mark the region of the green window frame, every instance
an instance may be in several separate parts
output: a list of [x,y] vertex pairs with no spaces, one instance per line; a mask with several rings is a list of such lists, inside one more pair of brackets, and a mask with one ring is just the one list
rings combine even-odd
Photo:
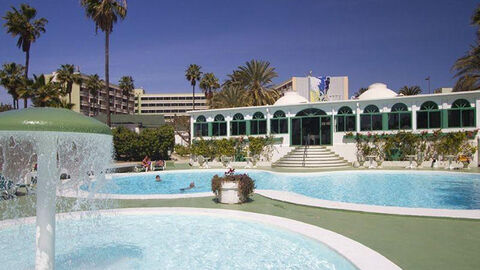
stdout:
[[355,131],[356,129],[356,117],[351,108],[347,106],[342,106],[338,111],[336,116],[335,117],[335,126],[336,132],[342,132]]
[[270,130],[271,134],[284,134],[288,133],[288,118],[287,118],[285,113],[281,110],[277,110],[274,114],[272,119],[270,119]]
[[236,113],[233,117],[232,119],[233,119],[230,123],[230,132],[232,136],[245,135],[247,134],[246,127],[247,120],[244,120],[244,116],[240,113]]
[[402,130],[411,129],[412,127],[412,116],[411,111],[408,111],[408,106],[403,103],[397,103],[392,106],[391,111],[388,115],[388,130]]
[[452,104],[451,109],[447,109],[448,121],[448,128],[452,128],[475,127],[475,108],[470,106],[470,102],[464,99],[456,99]]
[[266,130],[266,126],[267,122],[263,113],[259,112],[255,112],[250,123],[250,134],[248,135],[262,135],[267,133]]
[[212,136],[226,136],[227,134],[227,124],[223,115],[219,114],[214,117],[214,122],[212,122]]
[[420,110],[416,111],[417,123],[417,129],[438,129],[442,127],[442,111],[438,109],[438,105],[432,101],[426,101],[420,106]]
[[380,113],[378,107],[374,105],[367,105],[360,116],[360,127],[361,131],[367,131],[382,130],[383,128],[383,124],[382,113]]
[[201,137],[208,136],[208,124],[206,121],[206,120],[205,116],[201,115],[199,116],[198,116],[194,124],[194,136],[197,137]]

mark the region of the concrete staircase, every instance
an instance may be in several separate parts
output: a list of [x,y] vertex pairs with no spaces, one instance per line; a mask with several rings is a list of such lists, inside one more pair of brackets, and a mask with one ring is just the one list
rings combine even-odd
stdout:
[[350,163],[332,151],[323,146],[301,146],[294,149],[284,156],[272,164],[272,167],[283,168],[308,168],[327,169],[346,168],[350,167]]

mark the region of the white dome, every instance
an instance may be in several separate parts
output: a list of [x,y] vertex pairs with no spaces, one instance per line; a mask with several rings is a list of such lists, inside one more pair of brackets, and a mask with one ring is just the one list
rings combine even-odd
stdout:
[[307,99],[299,95],[297,92],[293,91],[287,91],[289,92],[285,92],[283,97],[282,97],[275,102],[274,105],[283,105],[300,104],[309,103]]
[[390,89],[388,89],[386,84],[380,83],[374,83],[368,87],[368,90],[361,94],[358,98],[359,100],[376,99],[388,98],[397,97],[398,95],[397,93]]

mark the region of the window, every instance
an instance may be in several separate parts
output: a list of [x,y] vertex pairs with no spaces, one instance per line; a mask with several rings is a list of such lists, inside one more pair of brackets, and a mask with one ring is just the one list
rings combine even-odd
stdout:
[[475,108],[471,107],[469,102],[464,99],[459,99],[452,103],[451,109],[448,110],[448,127],[475,127]]
[[266,134],[266,120],[263,113],[259,112],[256,112],[250,121],[250,134],[253,135]]
[[198,137],[207,136],[208,136],[208,124],[206,123],[206,119],[205,117],[201,115],[202,116],[198,116],[195,123],[194,124],[194,136]]
[[288,133],[288,120],[284,112],[280,110],[279,110],[274,113],[273,119],[270,120],[270,125],[271,133],[274,134],[281,134]]
[[422,104],[419,111],[417,111],[417,128],[420,129],[424,129],[441,128],[442,125],[441,110],[438,109],[438,105],[435,103],[431,101],[427,101]]
[[392,106],[391,111],[388,115],[388,129],[391,130],[396,130],[411,129],[411,112],[408,111],[408,107],[405,104],[401,103],[397,103]]
[[355,131],[356,129],[356,118],[352,111],[352,109],[346,106],[339,108],[337,115],[335,117],[336,127],[336,131],[338,132]]
[[212,124],[212,136],[226,136],[227,134],[226,123],[224,118],[223,115],[219,114],[215,116],[214,121]]
[[379,111],[378,107],[374,105],[368,105],[364,110],[360,117],[360,127],[362,131],[375,130],[382,130],[382,115]]
[[231,131],[230,131],[232,136],[241,135],[246,135],[246,120],[245,122],[243,115],[240,113],[238,113],[233,116],[233,120],[230,123],[230,127]]

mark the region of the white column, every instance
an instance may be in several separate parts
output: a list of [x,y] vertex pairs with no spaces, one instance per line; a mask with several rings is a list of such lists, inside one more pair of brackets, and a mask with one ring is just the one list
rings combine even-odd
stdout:
[[476,128],[479,128],[480,126],[480,99],[476,99],[475,101],[476,117]]
[[358,101],[356,104],[356,132],[360,132],[360,114],[361,112],[360,107]]
[[418,107],[416,105],[412,104],[411,107],[412,123],[412,131],[416,131],[417,129],[417,120],[416,113],[418,109]]
[[37,194],[36,217],[36,251],[35,270],[53,270],[55,262],[55,211],[56,189],[56,184],[59,179],[59,174],[57,166],[57,150],[55,137],[48,137],[39,142],[38,148],[38,171]]
[[270,136],[271,134],[270,125],[270,121],[271,117],[268,107],[266,110],[266,126],[267,136]]
[[230,138],[231,134],[230,128],[232,117],[227,117],[224,119],[228,122],[226,123],[227,133],[227,138]]

